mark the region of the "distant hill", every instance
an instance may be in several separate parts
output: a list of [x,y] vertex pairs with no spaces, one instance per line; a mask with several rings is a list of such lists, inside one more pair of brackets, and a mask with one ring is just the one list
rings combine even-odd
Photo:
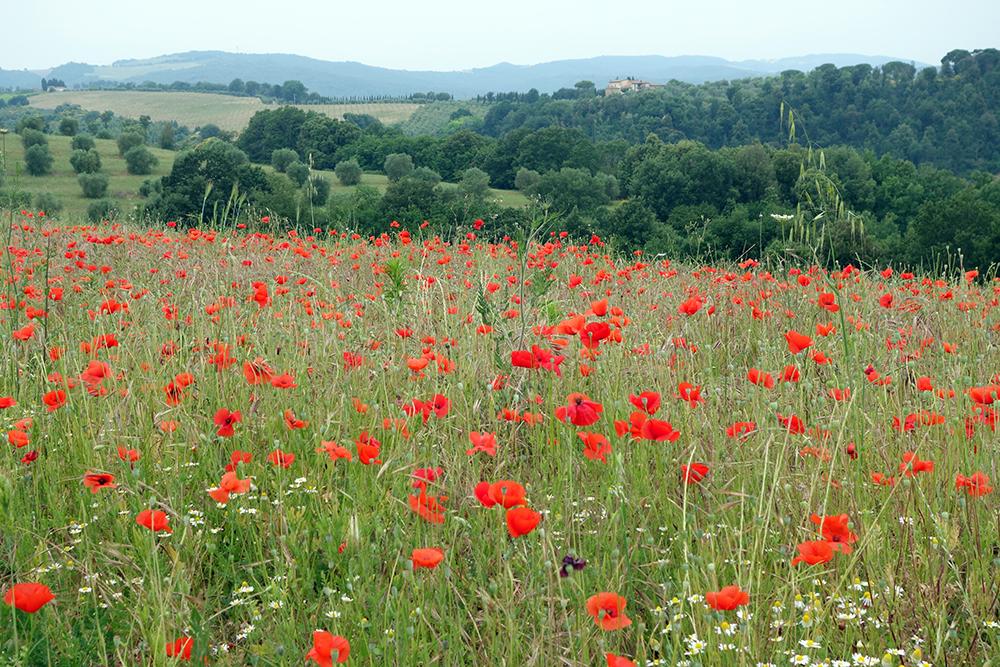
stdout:
[[331,97],[396,96],[428,91],[447,92],[461,99],[489,92],[526,91],[534,87],[541,92],[551,92],[583,80],[591,80],[601,87],[610,79],[631,76],[657,82],[676,80],[694,83],[759,76],[794,69],[807,71],[826,63],[842,66],[865,63],[877,66],[896,60],[911,61],[907,59],[853,54],[818,54],[772,60],[752,60],[736,62],[710,56],[603,56],[585,59],[563,60],[525,66],[502,63],[490,67],[448,72],[396,70],[371,66],[355,62],[333,62],[286,54],[241,54],[216,51],[194,51],[140,60],[121,60],[107,66],[69,63],[47,70],[0,70],[0,87],[38,87],[42,76],[59,78],[71,87],[102,81],[139,84],[145,81],[158,83],[197,82],[227,83],[236,78],[272,83],[298,79],[314,92]]

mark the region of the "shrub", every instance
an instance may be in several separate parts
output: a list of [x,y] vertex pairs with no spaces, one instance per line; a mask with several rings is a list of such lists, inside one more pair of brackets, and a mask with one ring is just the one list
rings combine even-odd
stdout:
[[79,121],[73,117],[66,116],[61,119],[59,125],[59,133],[65,136],[73,136],[77,134],[79,130]]
[[87,150],[76,150],[71,154],[70,163],[76,174],[87,173],[95,173],[101,170],[101,159],[99,154],[96,150],[91,149]]
[[285,172],[289,179],[298,186],[304,185],[309,176],[310,172],[309,168],[306,164],[296,161],[288,165]]
[[481,199],[487,195],[489,191],[490,178],[488,173],[478,168],[472,167],[462,172],[459,188],[462,193],[477,199]]
[[26,150],[24,156],[26,167],[26,171],[33,176],[41,176],[50,173],[52,168],[53,160],[47,145],[39,145],[35,144]]
[[94,138],[87,134],[79,134],[73,137],[71,144],[74,150],[93,150],[95,146]]
[[349,186],[356,185],[361,182],[362,174],[362,170],[356,159],[342,161],[337,164],[335,168],[335,174],[342,185]]
[[109,183],[108,175],[97,173],[81,173],[78,177],[78,181],[81,187],[84,197],[91,199],[99,199],[106,195]]
[[118,138],[117,143],[119,153],[123,158],[128,151],[135,147],[145,145],[145,137],[137,131],[129,131],[124,133]]
[[523,193],[531,190],[537,185],[541,178],[540,172],[523,167],[518,169],[515,178],[515,188]]
[[280,173],[285,173],[289,165],[299,161],[299,157],[296,151],[286,148],[280,148],[273,151],[271,155],[271,164],[274,169]]
[[108,199],[101,199],[90,204],[87,209],[88,220],[94,223],[98,223],[111,220],[117,216],[118,210],[116,203]]
[[327,202],[331,189],[329,181],[318,174],[309,179],[311,199],[313,205],[322,206]]
[[158,163],[158,159],[153,155],[151,151],[144,146],[135,146],[127,151],[124,156],[128,173],[135,175],[145,175],[150,174],[152,170]]
[[49,217],[57,216],[63,210],[63,202],[55,195],[48,192],[41,192],[36,194],[33,201],[35,209],[44,213]]
[[405,153],[396,153],[387,155],[383,164],[383,169],[389,180],[394,182],[399,180],[410,174],[414,169],[414,164],[411,156]]
[[47,146],[48,142],[46,135],[42,132],[38,130],[30,128],[26,128],[21,131],[21,139],[23,147],[26,149],[36,145]]

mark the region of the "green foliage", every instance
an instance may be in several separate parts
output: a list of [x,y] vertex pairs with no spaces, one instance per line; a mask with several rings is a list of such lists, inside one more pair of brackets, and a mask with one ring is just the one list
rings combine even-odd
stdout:
[[394,153],[386,156],[383,166],[383,170],[390,181],[396,182],[410,174],[414,168],[413,158],[409,154],[403,153]]
[[129,131],[124,133],[118,138],[117,143],[119,154],[123,157],[133,148],[145,145],[145,137],[142,133],[135,131]]
[[531,190],[532,194],[537,194],[545,201],[549,203],[554,211],[566,213],[574,210],[589,212],[610,201],[608,185],[605,178],[593,176],[588,170],[564,167],[558,171],[549,172],[543,175]]
[[356,159],[340,161],[336,166],[335,173],[340,183],[345,186],[351,186],[360,184],[363,172],[359,164]]
[[129,149],[124,155],[125,160],[128,173],[135,175],[149,175],[158,162],[157,158],[144,146],[136,146]]
[[310,173],[309,166],[299,161],[294,161],[288,165],[285,172],[288,177],[295,185],[300,186],[304,185],[309,177]]
[[163,149],[170,150],[174,149],[176,141],[176,130],[173,123],[165,123],[162,127],[159,139],[159,147]]
[[489,174],[482,170],[474,167],[462,171],[459,186],[460,191],[465,195],[480,199],[486,196],[489,192]]
[[75,136],[79,131],[79,122],[76,118],[69,116],[65,116],[60,120],[58,128],[59,133],[65,136]]
[[274,149],[271,154],[270,163],[275,170],[280,173],[285,173],[288,166],[293,163],[300,162],[299,156],[297,152],[291,149],[286,148]]
[[308,179],[306,187],[311,199],[312,204],[316,206],[323,206],[329,197],[331,189],[329,181],[325,178],[319,175],[315,175]]
[[541,178],[541,174],[534,170],[524,167],[520,167],[516,174],[514,184],[516,189],[523,192],[530,192],[536,187]]
[[72,150],[83,150],[81,151],[93,150],[95,146],[94,138],[88,134],[78,134],[73,137],[71,144]]
[[48,140],[46,136],[42,131],[30,128],[26,128],[21,131],[21,141],[24,148],[27,149],[33,146],[48,146]]
[[36,130],[40,132],[44,132],[46,128],[46,121],[44,117],[34,113],[21,115],[16,122],[15,131],[20,134],[25,130],[28,129]]
[[39,192],[34,195],[33,204],[36,210],[45,213],[47,217],[58,217],[60,213],[64,208],[62,200],[54,194],[47,192]]
[[46,144],[34,144],[25,150],[24,157],[26,170],[29,175],[36,176],[42,176],[51,172],[53,162],[53,158]]
[[78,181],[85,197],[91,199],[98,199],[104,197],[107,193],[109,183],[109,179],[107,175],[99,173],[81,173],[78,177]]
[[84,173],[94,173],[100,171],[101,167],[101,161],[100,154],[94,149],[86,150],[74,150],[70,157],[70,163],[75,173],[79,174]]
[[90,204],[87,209],[87,216],[89,221],[93,223],[97,223],[105,221],[111,221],[118,217],[120,212],[117,205],[113,200],[105,199],[101,199]]

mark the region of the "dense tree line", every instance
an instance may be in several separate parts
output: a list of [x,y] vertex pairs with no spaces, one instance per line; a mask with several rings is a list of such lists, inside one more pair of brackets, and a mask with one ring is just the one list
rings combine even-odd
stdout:
[[876,68],[865,64],[839,68],[827,64],[807,73],[787,71],[778,76],[706,83],[698,85],[672,81],[662,88],[633,94],[602,96],[584,86],[550,95],[528,94],[490,94],[481,99],[494,102],[477,131],[500,138],[515,130],[549,127],[577,128],[594,141],[622,139],[636,144],[652,132],[665,141],[697,140],[713,148],[742,145],[755,141],[771,143],[784,141],[786,130],[778,116],[782,103],[795,111],[803,138],[819,146],[846,145],[966,173],[975,169],[1000,170],[1000,51],[994,48],[971,52],[957,49],[944,56],[941,69],[929,67],[918,71],[910,63],[892,62]]

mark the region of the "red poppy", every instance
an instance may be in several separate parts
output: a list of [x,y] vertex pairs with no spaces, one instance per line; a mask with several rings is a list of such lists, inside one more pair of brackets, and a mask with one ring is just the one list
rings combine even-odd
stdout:
[[408,495],[408,502],[411,510],[418,514],[421,518],[430,523],[439,524],[444,523],[445,519],[445,510],[444,503],[447,499],[447,496],[435,496],[429,495],[425,489],[421,489],[418,495]]
[[903,461],[899,467],[899,472],[904,472],[904,476],[909,477],[914,477],[919,473],[924,472],[929,473],[934,471],[934,464],[932,461],[922,460],[912,451],[906,451],[903,456]]
[[507,510],[506,515],[506,520],[508,531],[511,537],[515,538],[529,534],[535,529],[541,520],[542,516],[541,514],[525,506],[519,506]]
[[106,473],[93,473],[89,472],[84,475],[83,480],[84,486],[90,489],[92,493],[96,494],[100,489],[107,488],[112,489],[117,487],[114,475]]
[[43,402],[46,406],[47,412],[53,412],[66,404],[66,392],[61,389],[48,392],[43,396]]
[[40,583],[20,583],[14,585],[7,590],[4,596],[4,603],[31,615],[53,600],[54,596],[48,586]]
[[808,541],[799,544],[797,548],[799,555],[794,558],[790,563],[794,566],[801,562],[805,562],[809,565],[814,565],[826,563],[832,560],[835,551],[833,546],[828,541]]
[[637,395],[630,395],[629,398],[630,403],[640,410],[650,415],[654,415],[659,410],[661,403],[661,395],[657,392],[649,391],[645,391]]
[[627,658],[610,653],[606,653],[605,655],[607,662],[607,667],[636,667],[635,663]]
[[589,426],[598,421],[603,408],[601,404],[591,401],[586,395],[579,393],[571,393],[567,399],[568,405],[560,406],[556,411],[556,418],[563,422],[569,422],[577,426]]
[[350,652],[350,646],[347,639],[338,635],[333,635],[329,632],[317,629],[313,634],[313,647],[305,656],[306,661],[312,660],[322,667],[331,667],[334,661],[338,663],[344,663],[348,660]]
[[857,536],[848,528],[849,518],[847,514],[827,516],[820,516],[813,513],[810,518],[811,522],[817,525],[825,540],[833,544],[835,549],[845,553],[851,553],[852,549],[850,545],[856,542]]
[[586,609],[593,619],[596,625],[607,631],[622,629],[629,626],[632,622],[625,614],[625,608],[627,603],[625,598],[613,592],[601,592],[589,598],[586,603]]
[[214,414],[214,422],[217,427],[217,435],[221,437],[231,437],[235,434],[233,425],[242,421],[242,416],[239,411],[231,412],[225,408],[221,408]]
[[245,362],[243,365],[243,374],[248,384],[255,385],[266,383],[270,383],[273,375],[273,370],[260,357],[251,362]]
[[727,436],[731,438],[742,438],[746,437],[757,429],[757,426],[755,422],[735,422],[726,429]]
[[207,493],[217,502],[221,504],[226,504],[231,494],[238,494],[245,493],[250,490],[251,479],[239,479],[236,472],[226,472],[223,475],[218,486]]
[[713,609],[720,611],[729,611],[734,610],[740,606],[749,604],[749,594],[741,590],[739,586],[733,585],[723,587],[719,592],[707,592],[705,595],[705,602]]
[[379,459],[380,453],[381,442],[367,433],[367,431],[363,431],[355,442],[359,460],[363,465],[369,465],[374,463],[380,464],[383,462]]
[[784,335],[789,349],[792,354],[797,354],[811,346],[813,342],[811,338],[793,330],[790,330]]
[[591,460],[599,460],[606,463],[606,455],[611,453],[611,446],[607,438],[602,434],[590,432],[579,432],[578,435],[585,445],[584,452],[584,456]]
[[759,370],[755,368],[750,368],[747,377],[752,384],[765,387],[767,389],[772,389],[775,385],[774,377],[770,374]]
[[341,459],[349,461],[353,460],[353,456],[350,450],[331,441],[321,441],[321,447],[316,450],[318,452],[327,454],[330,460],[335,461]]
[[969,496],[980,497],[992,493],[993,489],[990,478],[984,472],[976,472],[967,477],[960,474],[956,475],[956,490],[960,490],[964,489]]
[[285,374],[274,376],[270,379],[271,386],[281,389],[286,389],[295,388],[298,386],[295,382],[293,377],[290,374],[286,373]]
[[135,520],[137,524],[154,532],[161,532],[171,533],[172,531],[169,525],[169,518],[165,512],[158,510],[151,510],[147,509],[142,511],[137,515]]
[[704,398],[701,397],[701,387],[693,385],[687,382],[681,382],[678,386],[678,392],[677,397],[686,402],[693,408],[704,402]]
[[191,655],[194,645],[194,639],[187,637],[180,637],[172,642],[167,642],[165,651],[168,657],[178,658],[182,661],[190,661]]
[[471,456],[477,452],[483,452],[491,456],[496,456],[496,444],[495,435],[491,433],[470,432],[468,436],[469,440],[473,447],[466,450],[466,454]]
[[411,558],[414,570],[421,568],[434,569],[444,560],[444,554],[442,550],[438,548],[418,548],[413,550]]
[[271,464],[275,466],[279,466],[286,469],[290,467],[295,460],[296,456],[292,453],[285,452],[279,449],[277,449],[269,453],[268,459]]
[[689,465],[685,464],[681,466],[681,475],[682,481],[686,484],[698,484],[709,474],[709,467],[702,463],[695,462]]

